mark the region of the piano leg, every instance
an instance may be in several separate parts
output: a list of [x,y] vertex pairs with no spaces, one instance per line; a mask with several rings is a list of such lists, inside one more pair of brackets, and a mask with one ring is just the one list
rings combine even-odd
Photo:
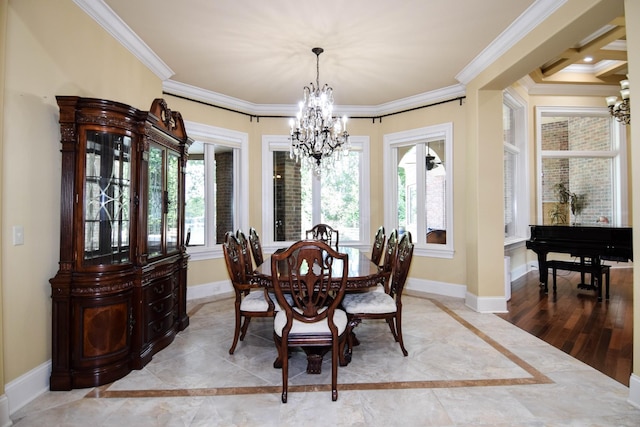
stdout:
[[545,294],[548,294],[548,273],[549,275],[547,260],[547,252],[538,252],[537,254],[538,258],[539,276],[540,283],[540,287],[544,290]]

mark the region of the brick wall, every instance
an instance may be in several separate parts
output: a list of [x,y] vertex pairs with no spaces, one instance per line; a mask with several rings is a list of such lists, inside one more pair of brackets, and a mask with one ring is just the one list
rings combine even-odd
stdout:
[[274,232],[274,241],[295,241],[299,240],[302,232],[301,227],[301,181],[300,164],[291,159],[288,152],[281,152],[275,151],[274,156],[274,213],[276,225]]
[[233,152],[229,152],[215,153],[216,169],[216,184],[215,188],[216,212],[216,243],[220,244],[224,242],[224,236],[227,231],[234,231],[233,214],[233,181]]

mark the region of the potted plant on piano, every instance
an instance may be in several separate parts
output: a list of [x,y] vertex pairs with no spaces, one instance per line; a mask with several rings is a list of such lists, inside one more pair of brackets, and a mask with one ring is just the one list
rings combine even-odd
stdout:
[[551,210],[549,213],[552,224],[567,224],[567,207],[569,208],[574,220],[572,225],[579,225],[578,218],[586,206],[586,194],[579,194],[570,191],[565,183],[559,183],[554,185],[554,191],[557,198],[557,203]]

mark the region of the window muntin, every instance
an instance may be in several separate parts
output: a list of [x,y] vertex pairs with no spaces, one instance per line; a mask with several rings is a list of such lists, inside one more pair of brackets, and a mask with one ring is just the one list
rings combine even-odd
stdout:
[[[578,108],[538,107],[537,112],[537,132],[539,152],[538,211],[540,224],[558,224],[607,225],[622,226],[628,224],[628,219],[626,193],[621,189],[626,188],[626,149],[625,134],[621,130],[621,126],[611,118],[606,108]],[[574,196],[574,203],[563,203],[558,194],[558,184],[562,185]]]
[[401,234],[405,229],[411,232],[416,248],[416,254],[439,257],[453,257],[453,148],[453,127],[452,122],[433,126],[384,135],[385,227],[389,229],[397,228]]

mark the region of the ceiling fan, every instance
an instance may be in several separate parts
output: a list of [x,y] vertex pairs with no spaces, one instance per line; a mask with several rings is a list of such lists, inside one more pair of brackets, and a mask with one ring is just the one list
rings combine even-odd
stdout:
[[428,144],[428,149],[426,157],[425,156],[426,162],[426,167],[427,171],[430,171],[438,166],[443,164],[443,162],[439,160],[440,161],[436,161],[435,162],[436,158],[432,153],[429,145]]

